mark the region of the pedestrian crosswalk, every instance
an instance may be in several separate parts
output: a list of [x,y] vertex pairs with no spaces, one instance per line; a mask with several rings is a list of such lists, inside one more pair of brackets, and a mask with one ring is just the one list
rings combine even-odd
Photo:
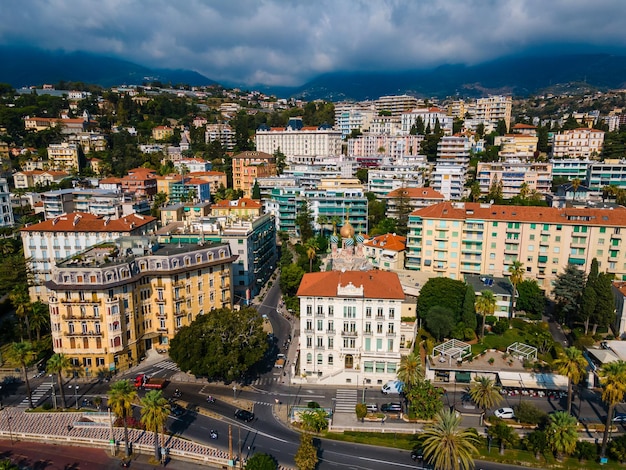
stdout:
[[352,389],[348,390],[338,389],[336,395],[335,412],[345,412],[354,413],[357,402],[357,395],[358,391],[356,389]]
[[281,378],[282,377],[275,376],[273,377],[261,377],[252,382],[252,385],[255,385],[260,386],[273,384],[278,382]]
[[[38,406],[38,404],[51,390],[51,383],[43,383],[33,390],[31,394],[32,400],[34,406]],[[28,397],[25,397],[22,401],[17,407],[28,408],[30,405]]]
[[153,368],[154,367],[162,370],[165,369],[177,372],[180,372],[180,370],[176,364],[171,360],[165,360],[154,364]]

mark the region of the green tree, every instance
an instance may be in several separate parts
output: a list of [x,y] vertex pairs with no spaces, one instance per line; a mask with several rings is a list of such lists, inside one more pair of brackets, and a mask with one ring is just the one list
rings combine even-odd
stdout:
[[515,414],[516,419],[521,423],[531,424],[535,425],[539,425],[547,419],[547,413],[540,409],[532,403],[528,401],[523,400],[517,405],[513,407]]
[[437,415],[433,424],[426,426],[423,433],[424,451],[425,460],[439,470],[457,470],[474,468],[473,455],[478,453],[479,438],[475,430],[460,428],[461,417],[451,410],[442,410]]
[[245,470],[276,470],[278,467],[278,463],[274,457],[268,454],[263,453],[255,454],[246,460]]
[[489,427],[488,433],[490,437],[498,441],[499,445],[499,451],[502,456],[506,447],[513,447],[518,441],[518,437],[514,430],[511,427],[501,420],[497,420],[496,423]]
[[585,274],[570,262],[565,268],[564,272],[557,274],[556,278],[554,282],[553,294],[557,302],[558,310],[561,321],[566,321],[568,324],[575,317],[579,308],[581,295],[585,284]]
[[328,413],[322,408],[315,408],[313,409],[308,409],[300,412],[300,419],[302,426],[306,431],[315,432],[320,432],[328,428]]
[[45,303],[38,301],[31,305],[31,312],[29,324],[30,328],[34,330],[36,334],[37,341],[41,340],[41,335],[42,331],[46,330],[50,327],[50,322],[49,307]]
[[429,332],[433,334],[439,341],[448,336],[454,327],[454,313],[448,308],[441,306],[433,306],[428,312],[425,318],[425,325]]
[[465,327],[475,331],[477,327],[477,324],[475,306],[476,296],[473,288],[469,285],[466,285],[465,295],[462,306],[462,311],[460,320],[464,323]]
[[536,280],[522,280],[517,287],[518,296],[516,300],[516,306],[519,311],[524,311],[535,316],[541,316],[545,309],[545,295],[538,285]]
[[32,393],[27,371],[28,365],[32,362],[35,353],[31,342],[21,341],[23,342],[16,342],[12,343],[11,347],[8,351],[9,358],[18,363],[21,368],[23,377],[26,385],[27,397],[29,401],[29,406],[31,409],[35,407],[32,400]]
[[112,384],[108,393],[108,405],[113,413],[122,419],[124,429],[125,449],[126,458],[130,456],[130,449],[128,433],[128,426],[127,419],[132,416],[132,407],[137,398],[137,393],[132,383],[128,380],[121,380]]
[[141,400],[141,422],[145,425],[146,429],[154,432],[154,458],[158,460],[160,455],[159,452],[159,444],[158,435],[159,431],[163,430],[167,421],[171,409],[168,400],[163,395],[161,390],[150,390]]
[[564,350],[564,354],[559,357],[553,364],[554,369],[556,370],[558,374],[566,376],[568,379],[568,389],[567,412],[571,414],[573,388],[573,384],[577,384],[582,380],[585,375],[587,366],[587,361],[580,350],[574,347],[569,347]]
[[231,125],[234,129],[235,137],[235,147],[238,152],[242,152],[252,150],[252,146],[250,142],[250,134],[248,124],[248,116],[246,110],[240,110],[237,114],[231,121]]
[[261,198],[261,194],[260,187],[258,181],[259,180],[255,180],[252,190],[251,198],[255,200],[260,200]]
[[550,415],[549,425],[546,430],[547,442],[551,450],[555,453],[558,460],[562,459],[563,455],[569,455],[574,452],[578,438],[577,429],[577,422],[575,418],[569,414],[563,411],[558,411]]
[[626,393],[626,362],[621,360],[605,364],[598,372],[602,388],[602,392],[601,396],[603,401],[608,405],[608,409],[604,433],[602,441],[601,454],[602,457],[606,456],[606,451],[609,432],[611,427],[614,410],[616,405],[622,402]]
[[267,335],[263,330],[263,321],[257,311],[252,308],[245,308],[235,311],[225,308],[210,311],[204,315],[200,315],[188,326],[182,327],[170,343],[169,355],[182,371],[189,371],[195,375],[204,376],[219,380],[231,381],[243,378],[250,369],[262,359],[267,349]]
[[500,393],[500,387],[494,383],[493,379],[486,376],[476,376],[473,383],[471,385],[468,393],[471,399],[475,402],[478,407],[482,409],[484,414],[486,414],[488,409],[498,405],[503,399]]
[[513,286],[513,293],[512,308],[511,317],[513,317],[515,313],[517,296],[517,287],[523,280],[524,272],[523,263],[516,259],[508,268],[508,272],[511,274],[509,278]]
[[277,172],[278,175],[282,175],[286,166],[286,157],[284,153],[280,150],[279,146],[275,151],[273,155],[275,159],[275,161]]
[[313,444],[313,437],[308,433],[302,433],[300,437],[300,445],[294,457],[295,462],[299,470],[315,470],[319,460],[317,450]]
[[357,403],[355,406],[355,411],[358,421],[359,419],[362,423],[363,422],[365,417],[367,414],[367,405],[364,403]]
[[495,177],[490,186],[488,191],[487,198],[489,200],[494,201],[495,204],[500,204],[503,200],[503,185],[502,181]]
[[505,121],[503,120],[499,120],[497,124],[496,133],[500,136],[504,136],[508,131],[508,129]]
[[[596,459],[597,455],[597,445],[591,442],[583,441],[577,441],[575,447],[573,455],[575,457],[581,462],[588,461],[592,461]],[[610,448],[609,453],[610,455]]]
[[309,261],[309,272],[313,272],[313,263],[317,257],[317,253],[318,247],[315,239],[313,238],[312,238],[306,241],[306,254]]
[[536,459],[539,459],[539,455],[545,451],[548,448],[547,437],[545,432],[541,430],[537,430],[531,432],[524,437],[523,442],[524,447],[529,451],[534,453]]
[[65,396],[63,378],[62,374],[71,368],[71,364],[68,357],[61,353],[55,353],[48,360],[46,364],[46,369],[49,373],[56,374],[59,388],[61,395],[62,400],[63,408],[67,407]]
[[481,338],[481,342],[484,337],[485,324],[485,320],[487,315],[493,315],[495,309],[496,303],[496,299],[494,293],[490,290],[483,290],[476,300],[475,306],[476,310],[482,317]]
[[[29,259],[25,260],[23,253],[19,252],[8,256],[3,256],[3,261],[0,265],[0,292],[4,294],[10,292],[18,286],[24,286],[24,289],[20,288],[19,290],[21,291],[27,288],[27,284],[32,280],[32,273],[27,269],[27,265],[31,260]],[[21,292],[20,294],[20,302],[21,300]]]
[[592,333],[595,334],[598,326],[607,327],[613,323],[615,316],[615,311],[614,300],[612,292],[612,287],[613,275],[609,273],[600,273],[595,284],[596,300],[596,309],[594,319],[594,327]]
[[368,180],[368,169],[366,168],[360,168],[356,170],[355,175],[359,180],[362,184],[367,184]]
[[292,263],[281,269],[280,283],[281,291],[287,295],[293,296],[297,291],[303,276],[304,276],[305,272],[299,265]]
[[443,391],[436,387],[428,380],[421,380],[413,385],[405,389],[405,394],[408,404],[409,412],[410,416],[414,416],[419,419],[431,419],[443,408],[443,403],[441,398]]
[[611,443],[610,443],[608,448],[609,456],[614,459],[621,463],[626,462],[626,435],[621,435],[612,439]]
[[408,355],[402,356],[400,362],[397,372],[397,376],[400,381],[404,382],[406,389],[410,388],[424,379],[424,373],[419,352],[413,351]]
[[20,320],[20,327],[23,326],[26,331],[29,342],[32,342],[32,335],[30,325],[30,317],[32,310],[32,305],[31,303],[27,285],[23,283],[19,283],[13,288],[9,294],[9,298],[15,310],[16,315]]
[[428,313],[433,306],[440,306],[449,309],[453,314],[453,323],[459,322],[459,314],[462,310],[466,292],[466,285],[464,282],[444,277],[430,278],[424,285],[421,290],[417,302],[417,311],[420,318],[425,319]]
[[302,241],[304,243],[308,240],[314,236],[313,224],[313,220],[312,213],[310,209],[307,201],[306,200],[301,203],[299,208],[295,219],[295,223],[298,229],[299,234]]
[[415,121],[414,126],[415,130],[415,134],[413,135],[425,135],[425,125],[423,120],[421,116],[418,116]]

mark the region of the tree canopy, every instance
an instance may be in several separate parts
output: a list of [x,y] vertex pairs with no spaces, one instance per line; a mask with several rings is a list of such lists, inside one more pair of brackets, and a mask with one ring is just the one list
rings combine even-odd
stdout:
[[223,308],[211,311],[204,315],[199,316],[191,325],[183,327],[171,341],[170,346],[170,356],[183,371],[189,371],[193,374],[228,381],[239,380],[243,378],[252,366],[262,359],[268,347],[267,336],[262,327],[262,319],[256,310],[252,308],[244,308],[238,311]]
[[449,309],[454,315],[453,319],[454,323],[458,322],[465,298],[466,286],[462,281],[455,280],[448,278],[443,277],[439,278],[431,278],[424,285],[421,290],[417,302],[417,310],[418,314],[421,318],[425,318],[432,307],[437,306],[443,307]]

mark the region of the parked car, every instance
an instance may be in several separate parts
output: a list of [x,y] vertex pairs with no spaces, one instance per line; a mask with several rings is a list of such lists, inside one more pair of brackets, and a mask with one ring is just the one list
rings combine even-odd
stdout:
[[402,407],[401,403],[386,403],[381,406],[381,411],[384,412],[402,412]]
[[626,423],[626,413],[616,413],[612,421],[615,422]]
[[495,411],[494,414],[497,417],[503,419],[513,419],[515,416],[514,411],[512,408],[504,407],[506,408],[501,408]]
[[381,389],[381,392],[386,395],[389,394],[400,394],[402,393],[404,388],[404,384],[402,381],[394,380],[395,381],[390,381],[383,385]]
[[371,403],[366,405],[367,411],[370,413],[374,413],[378,411],[378,405],[375,403]]
[[255,417],[254,413],[247,410],[239,409],[237,409],[234,414],[237,419],[247,422],[249,422],[253,421]]
[[173,404],[171,407],[171,411],[172,415],[176,416],[180,416],[184,414],[185,413],[185,409],[181,406],[177,404]]

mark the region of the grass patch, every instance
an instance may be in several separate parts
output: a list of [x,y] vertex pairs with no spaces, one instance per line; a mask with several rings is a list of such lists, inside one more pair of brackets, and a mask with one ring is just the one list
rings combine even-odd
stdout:
[[341,441],[395,448],[406,450],[411,450],[417,441],[419,434],[390,433],[347,431],[343,433],[334,433],[330,432],[325,434],[325,438]]
[[516,328],[506,330],[503,335],[497,335],[490,333],[485,336],[483,343],[486,349],[496,349],[502,351],[506,351],[507,347],[515,342],[525,342],[525,337],[523,332]]

